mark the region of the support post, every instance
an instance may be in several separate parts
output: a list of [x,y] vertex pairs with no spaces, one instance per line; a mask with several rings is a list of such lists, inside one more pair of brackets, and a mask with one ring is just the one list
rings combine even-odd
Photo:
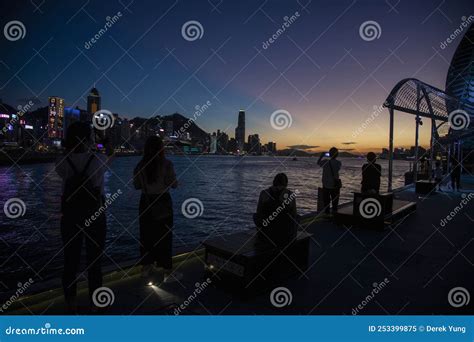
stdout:
[[428,92],[423,88],[422,89],[423,95],[427,104],[428,108],[431,118],[431,129],[430,150],[430,163],[429,176],[428,174],[429,179],[432,179],[432,174],[434,158],[434,137],[436,129],[436,124],[434,112],[431,103]]
[[432,118],[431,121],[431,130],[430,149],[430,161],[429,165],[430,165],[429,175],[429,179],[431,179],[433,178],[433,174],[434,158],[434,151],[436,126],[436,122],[434,118]]
[[413,182],[415,185],[417,181],[418,171],[418,167],[419,145],[419,127],[421,120],[419,113],[421,99],[420,98],[420,88],[421,87],[417,86],[417,94],[416,109],[417,113],[416,117],[415,144],[415,152],[413,170]]
[[394,128],[394,110],[393,108],[389,108],[390,116],[390,120],[389,141],[389,163],[388,184],[388,192],[392,192],[392,186],[393,166],[393,148]]

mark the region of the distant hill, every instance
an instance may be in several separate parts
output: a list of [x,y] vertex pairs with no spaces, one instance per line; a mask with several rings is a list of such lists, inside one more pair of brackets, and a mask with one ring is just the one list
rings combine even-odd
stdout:
[[[321,153],[322,152],[308,152],[303,150],[293,149],[285,149],[281,150],[278,150],[277,154],[281,156],[285,156],[314,157],[319,157]],[[353,154],[348,152],[342,151],[343,152],[339,152],[339,156],[342,157],[357,157],[360,155],[356,154]]]
[[160,117],[164,121],[173,121],[173,132],[178,132],[182,126],[182,128],[189,127],[184,132],[189,132],[193,139],[199,140],[208,139],[209,134],[202,129],[193,121],[178,113],[174,113],[174,114]]
[[12,114],[17,113],[18,110],[9,105],[5,103],[1,102],[1,99],[0,101],[0,113],[5,114]]

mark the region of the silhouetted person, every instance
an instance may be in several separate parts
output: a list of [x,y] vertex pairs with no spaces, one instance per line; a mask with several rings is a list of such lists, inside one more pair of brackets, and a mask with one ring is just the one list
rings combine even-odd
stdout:
[[450,172],[451,178],[451,184],[453,191],[459,191],[461,187],[460,181],[461,177],[462,167],[461,163],[457,161],[457,159],[453,157],[451,157],[451,174]]
[[286,246],[296,238],[297,222],[296,197],[294,193],[287,189],[288,179],[285,173],[278,173],[273,180],[273,185],[267,189],[261,191],[258,202],[257,208],[257,212],[254,217],[255,224],[257,225],[259,237],[272,243],[283,249]]
[[376,154],[370,151],[367,155],[367,163],[362,166],[362,170],[361,193],[371,193],[378,194],[380,189],[381,169],[382,171],[381,165],[376,163]]
[[326,214],[330,214],[330,207],[332,203],[332,212],[336,213],[338,209],[339,198],[340,192],[342,185],[341,181],[339,177],[339,173],[341,166],[341,162],[337,160],[338,152],[338,148],[332,147],[329,152],[329,159],[324,159],[324,153],[321,154],[318,161],[318,165],[323,168],[322,176],[323,194],[323,200]]
[[439,191],[443,191],[441,189],[441,185],[443,177],[443,169],[440,161],[436,161],[435,164],[434,175],[435,181]]
[[[139,207],[140,244],[142,271],[142,277],[151,277],[155,270],[153,266],[164,267],[164,275],[161,271],[156,282],[160,283],[172,273],[172,241],[173,211],[172,200],[169,190],[177,187],[177,182],[175,173],[173,163],[165,157],[163,140],[157,136],[153,136],[148,138],[145,144],[143,157],[134,170],[134,184],[136,189],[141,189],[141,195]],[[175,272],[173,275],[175,278],[179,275]]]
[[420,160],[421,168],[420,172],[422,176],[422,179],[429,179],[430,177],[430,162],[427,158],[423,156]]
[[[86,248],[86,259],[88,279],[89,294],[91,298],[94,290],[102,286],[101,258],[104,248],[106,233],[106,211],[99,211],[104,202],[104,174],[108,168],[113,151],[110,145],[105,141],[107,155],[92,152],[92,130],[90,125],[82,122],[75,122],[67,128],[64,155],[58,159],[55,170],[62,179],[63,194],[61,204],[61,232],[64,254],[64,267],[62,280],[65,298],[68,309],[72,312],[77,311],[77,302],[76,298],[78,277],[77,276],[82,248],[84,241]],[[93,310],[98,309],[90,304]],[[91,219],[94,214],[95,219]]]

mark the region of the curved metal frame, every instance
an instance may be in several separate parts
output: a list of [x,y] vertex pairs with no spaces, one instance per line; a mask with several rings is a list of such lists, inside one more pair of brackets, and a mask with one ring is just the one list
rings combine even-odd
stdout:
[[417,178],[418,146],[419,127],[422,116],[431,120],[431,133],[430,146],[431,160],[434,156],[434,151],[433,147],[437,133],[437,128],[436,121],[448,122],[450,112],[457,109],[461,109],[467,112],[472,119],[470,124],[474,123],[474,106],[458,99],[435,87],[414,78],[407,78],[398,82],[394,87],[383,104],[389,110],[390,118],[389,145],[389,170],[388,191],[392,191],[393,161],[393,143],[394,113],[396,110],[417,116],[416,117],[415,150],[414,171],[414,182]]

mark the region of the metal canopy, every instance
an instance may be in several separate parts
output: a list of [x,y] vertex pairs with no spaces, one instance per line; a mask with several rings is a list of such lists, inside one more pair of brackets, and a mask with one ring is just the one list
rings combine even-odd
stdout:
[[468,115],[472,126],[474,122],[474,106],[458,99],[435,87],[414,78],[407,78],[398,82],[392,90],[384,103],[384,107],[389,108],[390,118],[389,155],[389,168],[388,191],[392,191],[393,159],[393,143],[394,111],[396,110],[414,115],[416,116],[415,158],[414,165],[414,181],[416,181],[418,156],[418,138],[419,126],[421,121],[420,117],[431,119],[431,137],[430,146],[431,160],[433,160],[434,142],[438,137],[436,121],[440,121],[444,123],[448,122],[450,113],[455,110],[464,110]]
[[406,78],[397,83],[388,96],[384,104],[385,107],[419,116],[442,121],[448,121],[448,116],[450,112],[456,109],[460,109],[464,110],[472,116],[474,113],[474,106],[460,100],[450,95],[439,89],[417,79],[411,78]]

